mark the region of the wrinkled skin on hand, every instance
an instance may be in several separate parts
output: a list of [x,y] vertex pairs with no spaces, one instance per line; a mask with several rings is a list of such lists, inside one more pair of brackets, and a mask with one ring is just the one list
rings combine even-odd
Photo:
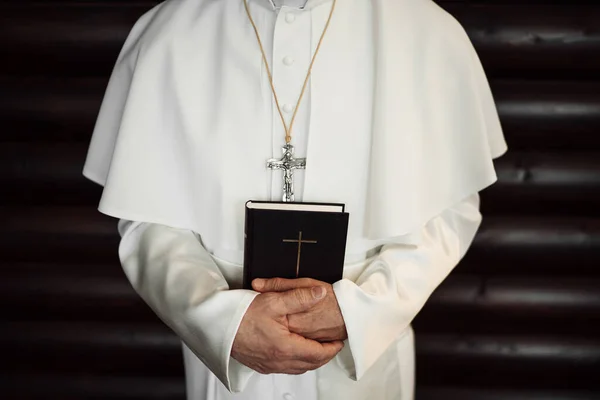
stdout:
[[280,373],[291,374],[301,374],[318,368],[330,361],[343,347],[343,342],[339,340],[328,341],[323,343],[290,331],[290,326],[289,317],[309,311],[320,303],[327,300],[327,290],[321,286],[299,288],[278,292],[261,293],[252,302],[243,319],[234,340],[231,356],[241,363],[262,374]]
[[306,310],[296,313],[288,314],[288,327],[290,332],[296,333],[306,338],[315,340],[320,342],[337,341],[343,341],[348,337],[343,317],[331,284],[308,278],[292,279],[275,278],[266,280],[262,279],[255,279],[252,284],[254,290],[263,293],[267,293],[272,292],[281,293],[302,288],[323,287],[326,291],[325,298]]

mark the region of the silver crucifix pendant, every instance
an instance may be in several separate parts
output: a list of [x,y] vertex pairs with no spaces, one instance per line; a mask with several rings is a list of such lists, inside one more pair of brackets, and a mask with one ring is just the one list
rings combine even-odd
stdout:
[[306,158],[293,158],[294,147],[290,144],[286,144],[282,149],[283,153],[283,157],[280,159],[271,159],[267,161],[267,167],[274,170],[281,170],[284,172],[283,177],[283,194],[282,198],[283,202],[294,202],[293,171],[297,169],[305,169],[306,165]]

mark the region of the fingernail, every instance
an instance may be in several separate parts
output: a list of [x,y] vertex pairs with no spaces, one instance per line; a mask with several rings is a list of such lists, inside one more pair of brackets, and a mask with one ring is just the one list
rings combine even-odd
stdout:
[[263,279],[258,278],[253,280],[253,287],[258,290],[262,289],[264,287],[265,283]]
[[325,296],[325,292],[326,292],[325,288],[318,286],[320,287],[313,287],[311,290],[312,294],[315,299],[321,299]]

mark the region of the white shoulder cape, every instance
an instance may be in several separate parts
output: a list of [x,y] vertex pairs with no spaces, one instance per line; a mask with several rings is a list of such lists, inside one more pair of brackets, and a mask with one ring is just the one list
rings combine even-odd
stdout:
[[[304,195],[306,201],[344,202],[351,213],[348,252],[354,254],[414,232],[442,211],[497,180],[492,160],[507,151],[488,81],[475,51],[460,23],[430,0],[341,0],[338,5],[311,77],[311,120]],[[99,208],[104,213],[123,219],[158,223],[199,232],[207,249],[218,249],[240,262],[243,248],[244,203],[249,199],[266,200],[269,185],[264,161],[272,155],[271,130],[271,99],[258,95],[264,74],[260,53],[240,0],[166,0],[139,19],[129,35],[116,64],[98,117],[83,175],[105,187]],[[330,6],[324,3],[311,11],[327,14]],[[366,31],[366,26],[375,26],[375,32]]]

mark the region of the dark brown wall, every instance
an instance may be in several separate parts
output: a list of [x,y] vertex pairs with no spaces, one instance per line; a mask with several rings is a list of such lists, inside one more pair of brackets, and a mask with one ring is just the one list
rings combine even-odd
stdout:
[[[511,152],[497,163],[500,182],[482,196],[485,221],[470,254],[432,298],[417,320],[418,400],[549,400],[600,399],[600,6],[590,1],[488,1],[441,2],[466,28],[488,72]],[[0,397],[8,399],[183,399],[184,387],[178,339],[157,320],[132,291],[118,266],[116,222],[94,211],[101,191],[79,175],[106,81],[122,43],[135,18],[153,4],[148,2],[49,0],[35,4],[17,0],[5,0],[0,3],[0,295]]]

